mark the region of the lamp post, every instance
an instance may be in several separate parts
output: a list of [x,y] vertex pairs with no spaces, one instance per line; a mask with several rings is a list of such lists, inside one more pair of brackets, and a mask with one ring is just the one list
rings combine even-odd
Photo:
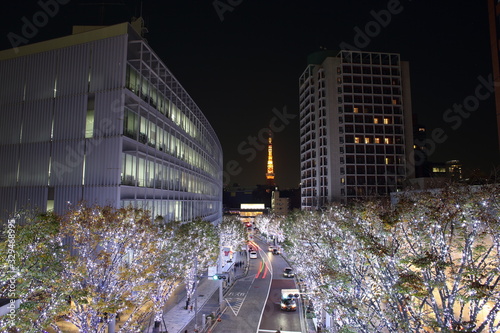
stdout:
[[[219,255],[217,269],[217,274],[223,274],[222,269],[222,259],[223,261],[222,251],[223,247],[222,246],[222,239],[223,238],[219,237]],[[218,279],[219,287],[219,311],[222,312],[223,298],[223,284],[222,279]]]
[[195,268],[194,295],[195,307],[194,305],[195,317],[195,330],[199,329],[198,328],[198,320],[197,322],[198,315],[197,317],[198,311],[198,306],[197,302],[198,296],[197,286],[198,282],[198,271],[197,264],[198,260],[196,255],[195,258],[195,262],[194,264]]

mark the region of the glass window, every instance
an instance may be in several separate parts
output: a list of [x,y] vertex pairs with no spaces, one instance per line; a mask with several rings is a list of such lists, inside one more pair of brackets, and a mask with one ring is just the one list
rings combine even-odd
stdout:
[[94,129],[94,110],[87,110],[86,119],[85,138],[91,138],[93,137]]

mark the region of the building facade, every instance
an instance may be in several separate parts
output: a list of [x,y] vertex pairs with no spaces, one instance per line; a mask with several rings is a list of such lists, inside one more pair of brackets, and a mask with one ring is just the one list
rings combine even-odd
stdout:
[[495,103],[497,123],[498,137],[499,148],[500,146],[500,0],[487,0],[488,4],[488,8],[490,40],[491,47],[492,63],[494,85]]
[[271,206],[271,210],[273,214],[280,215],[288,215],[288,214],[290,210],[290,199],[286,197],[281,197],[280,195],[280,191],[276,190],[274,190],[273,192],[272,190]]
[[301,180],[301,209],[317,209],[335,201],[342,202],[376,196],[387,196],[401,187],[404,180],[413,176],[414,170],[412,159],[413,152],[411,98],[408,63],[401,61],[398,54],[349,51],[322,51],[309,56],[307,67],[301,76],[299,86],[300,114]]
[[138,207],[150,210],[153,217],[161,216],[167,220],[188,221],[198,218],[213,222],[220,221],[222,217],[222,148],[214,131],[204,115],[178,81],[136,30],[128,22],[103,28],[85,29],[68,36],[0,52],[0,112],[2,119],[0,126],[0,211],[2,217],[24,208],[35,208],[63,213],[69,206],[82,201],[91,204]]

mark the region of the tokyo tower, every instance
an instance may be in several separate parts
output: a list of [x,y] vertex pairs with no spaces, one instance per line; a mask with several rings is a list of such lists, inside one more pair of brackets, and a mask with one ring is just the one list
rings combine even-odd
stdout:
[[276,186],[275,185],[274,177],[275,178],[273,163],[272,144],[272,137],[270,132],[268,140],[268,151],[267,168],[266,177],[268,186],[272,187]]

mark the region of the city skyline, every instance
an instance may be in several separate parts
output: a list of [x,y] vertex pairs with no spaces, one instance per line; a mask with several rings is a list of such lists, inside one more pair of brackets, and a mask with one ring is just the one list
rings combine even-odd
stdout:
[[[307,62],[307,55],[321,49],[355,48],[370,52],[395,52],[401,54],[401,59],[409,62],[413,110],[418,116],[418,122],[427,128],[431,161],[440,162],[458,158],[467,170],[480,167],[485,173],[499,163],[494,100],[488,89],[491,71],[487,5],[485,1],[459,4],[449,1],[429,4],[412,1],[376,1],[354,4],[319,1],[313,5],[305,3],[242,1],[215,1],[198,4],[193,1],[177,1],[160,5],[142,2],[142,12],[148,31],[145,37],[200,108],[214,128],[223,146],[225,183],[246,186],[265,183],[266,161],[266,142],[258,138],[266,138],[267,128],[274,126],[273,149],[276,184],[282,188],[297,187],[300,180],[299,149],[298,80]],[[0,45],[2,49],[11,48],[16,41],[33,43],[68,34],[73,24],[97,24],[84,18],[85,14],[96,10],[82,2],[56,0],[43,2],[20,1],[6,5],[9,15],[2,24],[3,37]],[[114,14],[106,17],[106,23],[122,22],[141,12],[139,1],[129,1],[127,5],[113,7]],[[39,22],[35,31],[22,30],[26,22]]]

